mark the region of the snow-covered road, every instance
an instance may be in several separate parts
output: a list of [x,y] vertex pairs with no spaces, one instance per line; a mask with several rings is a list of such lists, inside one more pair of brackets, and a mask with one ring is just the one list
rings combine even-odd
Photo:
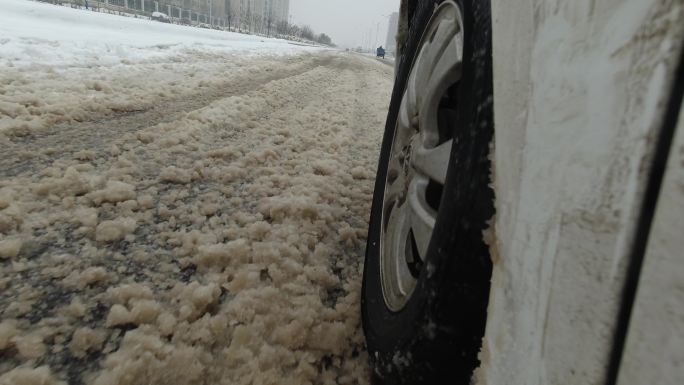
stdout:
[[392,81],[392,67],[371,59],[332,51],[310,50],[245,54],[234,50],[197,47],[157,56],[111,63],[12,61],[0,55],[0,345],[0,384],[35,383],[104,384],[302,384],[365,383],[368,376],[358,309],[364,243],[375,170]]

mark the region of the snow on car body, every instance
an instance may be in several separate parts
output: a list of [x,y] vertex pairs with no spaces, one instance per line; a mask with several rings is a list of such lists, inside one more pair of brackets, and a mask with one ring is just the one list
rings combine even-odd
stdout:
[[[651,165],[659,150],[656,145],[664,126],[665,112],[673,87],[684,28],[671,20],[682,20],[682,3],[649,1],[527,1],[515,5],[493,0],[495,123],[495,179],[497,199],[496,246],[499,259],[495,264],[486,341],[486,363],[482,372],[490,383],[562,384],[567,383],[602,383],[612,376],[610,366],[617,335],[624,289],[642,217],[642,207],[652,171]],[[659,383],[678,384],[683,376],[671,366]],[[663,368],[655,365],[641,375],[653,379]],[[672,329],[651,329],[654,335],[675,333]],[[644,383],[628,377],[621,377],[621,384]],[[682,238],[668,240],[682,245]],[[628,373],[633,370],[627,365],[621,368]],[[684,302],[681,292],[675,301]],[[667,316],[659,311],[658,318]]]

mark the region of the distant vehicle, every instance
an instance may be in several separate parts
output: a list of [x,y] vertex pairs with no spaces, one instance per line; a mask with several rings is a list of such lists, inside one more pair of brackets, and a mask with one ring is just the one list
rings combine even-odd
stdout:
[[170,19],[169,16],[163,13],[159,12],[153,12],[151,17],[153,21],[154,20],[159,21],[159,22],[170,23]]
[[385,58],[385,50],[381,45],[378,49],[377,47],[376,53],[377,57]]

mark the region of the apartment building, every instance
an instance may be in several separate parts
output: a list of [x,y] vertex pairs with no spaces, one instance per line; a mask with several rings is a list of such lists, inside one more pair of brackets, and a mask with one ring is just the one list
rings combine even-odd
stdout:
[[[169,6],[183,10],[183,17],[187,17],[186,14],[191,13],[209,16],[213,19],[224,19],[226,16],[226,5],[230,3],[230,0],[158,0],[162,11]],[[172,13],[176,13],[173,10]]]
[[396,37],[398,30],[399,12],[395,12],[390,15],[388,26],[388,30],[385,48],[388,54],[394,55],[396,50]]
[[284,21],[287,22],[289,17],[289,0],[224,0],[227,13],[240,28],[248,29],[252,31],[263,32],[267,28],[269,24],[272,26]]
[[194,22],[199,22],[231,27],[256,33],[264,33],[271,32],[279,23],[288,21],[290,0],[103,0],[106,5],[147,12],[157,11],[166,13],[173,18]]

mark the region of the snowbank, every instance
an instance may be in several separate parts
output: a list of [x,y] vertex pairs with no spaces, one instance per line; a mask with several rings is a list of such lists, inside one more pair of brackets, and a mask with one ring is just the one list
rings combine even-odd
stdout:
[[3,66],[32,66],[41,65],[94,67],[116,65],[122,62],[137,62],[156,59],[185,53],[189,50],[228,52],[247,54],[289,54],[317,48],[296,46],[284,40],[263,38],[256,36],[161,23],[155,21],[125,17],[23,0],[3,0],[0,15],[0,60]]

